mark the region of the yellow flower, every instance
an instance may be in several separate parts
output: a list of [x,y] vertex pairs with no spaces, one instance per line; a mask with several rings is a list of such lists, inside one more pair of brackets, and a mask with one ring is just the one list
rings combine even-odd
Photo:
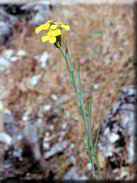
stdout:
[[56,41],[56,37],[60,35],[61,35],[61,33],[60,29],[57,29],[53,30],[49,30],[47,34],[48,35],[42,36],[41,40],[44,44],[47,40],[48,41],[52,44],[54,44]]
[[55,44],[57,40],[56,37],[61,35],[63,33],[61,32],[63,28],[64,30],[68,31],[70,30],[70,26],[67,24],[65,24],[61,22],[54,22],[51,20],[48,21],[48,22],[39,26],[35,29],[35,32],[36,34],[42,31],[45,31],[47,34],[43,36],[42,36],[41,40],[44,44],[47,40],[48,41],[50,42],[48,43]]
[[48,30],[50,26],[52,23],[52,21],[50,19],[48,22],[39,26],[35,29],[35,33],[37,34],[43,30]]

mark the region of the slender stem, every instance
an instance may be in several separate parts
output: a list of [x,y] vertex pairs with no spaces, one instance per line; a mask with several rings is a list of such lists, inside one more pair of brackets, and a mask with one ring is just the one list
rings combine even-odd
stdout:
[[[95,124],[91,121],[92,117],[91,115],[92,113],[92,102],[90,98],[89,103],[87,109],[87,115],[85,110],[83,92],[81,87],[80,76],[80,65],[78,65],[78,76],[75,75],[74,66],[73,68],[71,52],[69,50],[67,46],[67,43],[65,43],[64,48],[60,46],[61,47],[58,47],[60,51],[66,62],[67,68],[69,72],[70,80],[74,88],[76,94],[78,106],[79,106],[80,113],[82,118],[84,122],[85,132],[85,139],[88,156],[93,168],[93,177],[96,178],[99,174],[99,178],[102,179],[101,171],[100,169],[98,160],[96,154],[96,146],[98,138],[98,134],[94,145],[92,137],[92,132],[94,125]],[[95,168],[95,162],[97,166],[97,171]],[[91,124],[92,122],[92,126]]]

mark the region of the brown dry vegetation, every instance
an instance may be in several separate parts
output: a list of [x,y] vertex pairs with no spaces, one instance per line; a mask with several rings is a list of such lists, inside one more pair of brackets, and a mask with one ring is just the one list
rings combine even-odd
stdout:
[[[65,7],[57,6],[53,8],[53,12],[52,19],[59,20],[68,23],[71,27],[71,31],[65,33],[64,39],[67,39],[70,48],[72,52],[75,68],[77,69],[78,59],[81,63],[81,78],[86,98],[92,94],[94,99],[93,112],[93,118],[97,129],[100,118],[104,118],[110,110],[112,104],[116,99],[123,86],[134,85],[134,65],[133,67],[134,41],[133,8],[128,6],[105,5],[97,6],[76,5],[74,6],[67,6]],[[54,46],[47,44],[42,44],[40,41],[40,35],[35,35],[33,27],[23,26],[21,25],[21,32],[18,32],[18,29],[14,31],[12,46],[15,50],[22,48],[27,50],[28,55],[21,61],[14,64],[9,74],[10,75],[1,75],[0,77],[5,83],[7,89],[7,96],[4,101],[4,103],[14,114],[19,121],[23,113],[27,111],[33,116],[39,111],[40,107],[44,102],[48,103],[53,102],[50,98],[52,94],[59,96],[66,95],[70,96],[68,100],[63,106],[65,112],[66,111],[70,114],[66,117],[70,127],[70,131],[68,133],[68,137],[70,141],[76,144],[75,153],[77,156],[77,161],[84,173],[88,173],[85,167],[88,160],[85,150],[82,137],[83,131],[83,127],[81,119],[79,115],[75,101],[75,96],[71,85],[69,81],[68,75],[65,63],[58,50]],[[34,56],[40,55],[43,51],[47,51],[50,55],[48,63],[48,70],[41,69]],[[26,86],[25,79],[39,73],[42,73],[42,78],[35,88]],[[109,64],[106,57],[111,57]],[[59,115],[64,115],[58,110]],[[68,17],[63,15],[68,13]],[[61,167],[65,167],[65,165],[61,165]]]

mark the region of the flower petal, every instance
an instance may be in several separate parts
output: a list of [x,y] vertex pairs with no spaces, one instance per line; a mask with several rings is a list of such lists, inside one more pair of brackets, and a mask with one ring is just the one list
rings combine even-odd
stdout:
[[58,25],[54,24],[49,27],[53,30],[57,28],[57,26]]
[[50,24],[48,23],[44,24],[43,24],[39,26],[35,29],[35,33],[37,34],[42,31],[44,30],[48,30],[48,29],[50,26]]
[[39,26],[35,29],[35,33],[37,34],[43,30],[44,30],[44,24],[43,24]]
[[56,37],[51,35],[49,37],[49,41],[52,45],[53,44],[56,42]]
[[61,35],[61,30],[59,29],[55,29],[57,30],[52,30],[51,33],[52,35],[57,36]]
[[41,41],[44,43],[49,40],[49,36],[47,35],[41,37]]
[[60,29],[57,29],[53,30],[49,30],[48,32],[48,36],[55,36],[55,37],[59,35],[61,35],[61,30]]
[[66,24],[61,24],[61,27],[65,29],[67,31],[71,30],[70,29],[70,26]]
[[61,35],[61,30],[59,29],[57,29],[53,31],[53,34],[56,36]]

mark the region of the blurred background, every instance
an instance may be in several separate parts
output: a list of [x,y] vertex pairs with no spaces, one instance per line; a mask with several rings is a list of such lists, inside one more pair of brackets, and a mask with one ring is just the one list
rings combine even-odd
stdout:
[[133,179],[135,175],[134,154],[135,120],[135,108],[137,100],[136,96],[135,77],[134,49],[135,45],[134,5],[111,5],[107,4],[97,5],[76,4],[62,5],[45,1],[37,1],[14,3],[4,3],[0,5],[0,178],[15,177],[60,179],[69,180],[71,179],[78,180],[92,179],[92,166],[89,161],[84,143],[84,139],[83,122],[80,117],[75,98],[75,94],[69,80],[68,74],[65,62],[58,51],[53,45],[47,44],[42,44],[40,41],[41,34],[35,35],[35,27],[49,20],[61,21],[70,25],[72,30],[63,34],[63,39],[68,41],[68,44],[72,52],[74,65],[77,71],[78,61],[81,65],[81,79],[84,92],[85,102],[91,94],[93,97],[93,106],[92,119],[95,123],[93,137],[95,138],[101,120],[101,127],[97,152],[100,166],[104,174],[104,179],[119,179],[126,180]]

